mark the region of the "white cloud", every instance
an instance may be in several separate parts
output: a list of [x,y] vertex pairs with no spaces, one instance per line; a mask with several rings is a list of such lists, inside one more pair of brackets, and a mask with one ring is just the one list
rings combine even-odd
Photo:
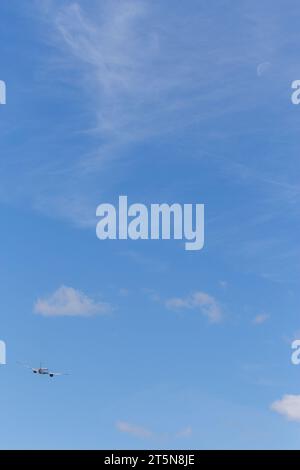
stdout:
[[96,302],[83,293],[73,288],[65,286],[62,286],[49,297],[38,299],[35,304],[34,309],[35,313],[48,317],[63,316],[85,317],[100,314],[107,314],[112,310],[110,305],[108,303],[100,302]]
[[222,289],[227,289],[228,285],[228,282],[223,280],[219,281],[219,284]]
[[129,423],[124,421],[119,421],[116,423],[116,427],[120,432],[129,434],[139,438],[150,438],[153,436],[152,432],[145,428],[135,425]]
[[178,438],[186,438],[191,437],[191,436],[193,432],[193,431],[191,426],[189,426],[179,431],[176,436]]
[[119,295],[122,297],[128,297],[130,294],[130,290],[126,288],[120,288],[119,291]]
[[199,309],[203,315],[207,316],[210,321],[214,323],[221,321],[223,314],[222,310],[215,298],[204,292],[196,292],[189,296],[184,298],[173,298],[166,300],[166,307],[172,310],[191,309]]
[[274,402],[271,405],[271,409],[276,412],[282,415],[291,421],[299,421],[300,423],[300,395],[284,395],[282,399]]
[[166,307],[172,310],[181,309],[191,308],[191,304],[189,299],[177,298],[171,298],[166,301]]
[[118,431],[131,435],[138,438],[149,439],[170,439],[189,438],[192,434],[193,430],[192,430],[191,426],[187,426],[176,433],[165,433],[161,434],[159,433],[155,433],[148,429],[125,421],[119,421],[115,424]]
[[198,307],[201,309],[202,313],[206,315],[212,322],[217,322],[221,320],[222,316],[222,312],[220,307],[215,299],[211,296],[205,293],[201,292],[196,292],[192,297],[192,303],[194,307]]
[[270,316],[271,315],[263,313],[256,316],[253,320],[254,325],[260,325],[264,323],[269,320]]
[[161,301],[161,297],[160,296],[154,289],[148,288],[142,288],[142,293],[146,295],[150,301],[156,302],[160,302]]

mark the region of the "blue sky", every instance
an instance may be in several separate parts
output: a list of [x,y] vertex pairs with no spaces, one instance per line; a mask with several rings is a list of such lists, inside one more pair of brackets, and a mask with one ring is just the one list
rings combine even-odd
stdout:
[[[8,364],[0,369],[1,397],[0,447],[5,449],[174,448],[189,449],[300,448],[300,368],[291,365],[291,341],[299,336],[299,160],[300,108],[291,103],[291,82],[300,78],[298,46],[300,5],[297,1],[260,2],[198,1],[94,0],[74,2],[70,0],[19,1],[11,0],[0,5],[0,78],[7,84],[7,105],[0,106],[1,304],[0,338],[7,343]],[[103,202],[116,203],[122,193],[133,203],[204,203],[206,208],[205,248],[198,252],[186,252],[182,241],[101,241],[96,238],[96,207]],[[17,360],[36,366],[41,362],[52,369],[72,373],[56,380],[35,376],[16,364]],[[211,309],[218,309],[221,321],[211,322]]]

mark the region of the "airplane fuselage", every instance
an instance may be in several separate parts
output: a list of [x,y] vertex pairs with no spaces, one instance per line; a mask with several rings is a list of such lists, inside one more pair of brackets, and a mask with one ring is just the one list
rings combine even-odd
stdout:
[[49,370],[45,368],[38,368],[40,369],[35,369],[34,368],[33,373],[41,375],[49,375]]

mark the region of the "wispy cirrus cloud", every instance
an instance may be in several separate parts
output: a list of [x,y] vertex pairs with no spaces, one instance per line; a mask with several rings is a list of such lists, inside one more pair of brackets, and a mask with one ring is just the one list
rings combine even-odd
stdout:
[[[251,42],[233,42],[227,31],[223,42],[217,41],[210,30],[214,20],[209,15],[203,16],[201,9],[192,15],[184,8],[184,18],[169,9],[159,4],[142,0],[134,0],[91,2],[89,6],[80,1],[67,1],[62,3],[56,0],[47,0],[45,10],[41,9],[48,22],[49,32],[58,53],[63,59],[58,63],[64,68],[73,68],[81,84],[82,99],[89,103],[88,109],[95,122],[88,130],[92,135],[101,137],[101,146],[90,155],[80,158],[82,167],[87,171],[99,170],[105,160],[118,158],[127,146],[149,138],[189,126],[247,106],[249,99],[239,81],[232,83],[232,73],[236,68],[252,62],[254,68],[260,55]],[[242,92],[242,100],[229,99]],[[249,35],[255,40],[256,32],[254,28]],[[220,86],[218,73],[222,73],[222,86]],[[241,11],[236,11],[236,15],[241,15]]]
[[[292,176],[288,169],[298,165],[297,139],[293,137],[295,155],[288,158],[286,150],[287,118],[292,129],[299,128],[293,114],[286,113],[277,125],[279,130],[276,139],[268,133],[271,117],[267,117],[269,108],[287,93],[293,55],[283,54],[283,44],[293,43],[293,38],[285,28],[286,23],[281,12],[248,2],[232,6],[230,18],[224,20],[217,7],[196,5],[189,10],[180,2],[175,2],[172,9],[160,2],[140,0],[107,1],[42,0],[34,3],[36,26],[43,30],[43,36],[37,41],[45,52],[34,59],[42,73],[38,80],[24,83],[31,90],[33,105],[26,109],[26,125],[32,134],[20,148],[2,148],[0,199],[9,203],[22,204],[44,214],[68,220],[82,227],[93,227],[96,223],[95,208],[101,198],[114,194],[120,180],[125,184],[129,173],[139,172],[138,180],[148,182],[147,172],[139,171],[157,156],[152,151],[137,151],[139,143],[155,145],[158,137],[188,136],[183,147],[193,141],[199,145],[198,156],[213,170],[212,189],[220,172],[224,173],[233,188],[236,183],[259,188],[265,197],[270,196],[270,204],[251,204],[251,208],[261,207],[262,215],[273,213],[273,222],[288,211],[284,202],[299,201],[299,187],[295,171]],[[244,262],[248,262],[248,250],[256,250],[250,261],[257,265],[268,257],[261,271],[272,276],[278,264],[273,247],[269,244],[258,261],[256,239],[262,240],[261,234],[241,234],[249,221],[256,221],[254,213],[244,221],[244,206],[233,224],[216,223],[211,231],[210,244],[221,238],[222,251],[225,245],[229,256],[235,257],[240,248]],[[250,142],[266,130],[267,149],[260,143],[252,153]],[[180,172],[194,156],[188,150],[178,156]],[[282,234],[283,246],[276,250],[277,254],[286,251],[286,240],[293,232],[289,230],[288,235]],[[266,118],[253,122],[253,111]],[[165,176],[166,187],[170,188],[170,171]],[[232,217],[231,204],[228,210],[227,217]],[[172,171],[172,176],[178,180],[178,175]],[[274,150],[268,147],[274,141]],[[277,137],[283,144],[277,145]],[[239,147],[243,141],[248,145]],[[286,264],[290,270],[289,259]]]
[[[267,29],[260,17],[271,14],[262,7],[246,6],[232,8],[231,28],[226,27],[214,8],[198,8],[187,9],[177,1],[173,10],[161,3],[142,0],[104,1],[42,0],[35,3],[34,17],[43,25],[43,36],[47,59],[39,64],[43,71],[42,92],[49,96],[52,112],[45,118],[40,112],[36,116],[33,105],[27,122],[38,123],[38,132],[34,126],[35,142],[40,141],[38,148],[28,144],[28,148],[22,147],[32,161],[16,156],[14,160],[9,156],[5,172],[15,184],[9,186],[18,187],[18,192],[2,189],[1,198],[23,200],[28,197],[28,203],[41,212],[68,219],[82,226],[95,225],[94,210],[101,194],[114,186],[117,170],[114,162],[122,156],[124,161],[153,158],[149,155],[138,155],[131,151],[136,143],[155,141],[155,137],[163,135],[176,135],[176,131],[195,127],[199,136],[199,123],[214,123],[208,134],[215,138],[214,131],[220,136],[225,129],[218,130],[215,119],[253,106],[254,96],[262,103],[265,98],[263,89],[248,94],[248,85],[256,75],[257,65],[268,62],[276,63],[274,48],[274,31]],[[210,141],[209,137],[201,142],[204,159],[214,160],[216,153],[209,157],[204,151]],[[75,135],[85,136],[88,141],[86,147],[76,141]],[[40,83],[35,83],[37,102],[41,98],[38,94]],[[233,168],[232,161],[225,161],[226,168]],[[226,139],[235,129],[226,129]],[[62,86],[63,92],[55,93]],[[234,40],[237,35],[241,41]],[[185,162],[189,155],[184,155]],[[125,172],[119,178],[124,178]]]
[[[189,16],[190,31],[185,23],[174,19],[169,10],[169,17],[162,16],[163,8],[142,0],[125,0],[121,2],[104,1],[93,9],[93,13],[81,2],[68,2],[61,7],[53,0],[50,12],[51,24],[57,34],[56,44],[64,54],[64,58],[81,72],[85,84],[89,83],[91,87],[86,89],[86,94],[93,93],[94,97],[91,110],[97,117],[97,125],[93,130],[106,137],[121,138],[129,142],[167,131],[177,125],[183,125],[183,112],[192,112],[193,117],[199,116],[198,108],[200,95],[203,100],[207,101],[207,90],[201,89],[210,80],[216,81],[205,56],[200,53],[205,51],[204,33],[198,30],[199,23],[193,22]],[[198,20],[206,30],[207,24],[199,15]],[[176,25],[181,29],[181,35],[177,34]],[[210,93],[210,99],[219,99]],[[193,35],[192,31],[197,29],[198,35]]]
[[82,292],[71,287],[63,286],[56,290],[53,294],[47,297],[38,299],[34,306],[35,313],[46,317],[61,317],[65,316],[70,317],[87,317],[96,315],[107,314],[112,311],[112,307],[107,303],[95,301]]
[[[64,60],[80,72],[85,85],[85,97],[92,96],[90,111],[96,116],[96,123],[92,131],[98,133],[110,141],[118,142],[122,145],[169,131],[193,123],[193,120],[204,119],[225,113],[219,103],[226,100],[226,112],[230,112],[237,107],[237,101],[233,100],[229,107],[228,99],[234,92],[231,75],[233,68],[252,61],[256,68],[257,50],[248,43],[233,43],[229,34],[222,45],[211,34],[210,27],[212,20],[209,16],[203,17],[200,10],[194,18],[185,10],[186,19],[183,21],[169,10],[166,18],[163,6],[141,0],[124,0],[120,2],[105,1],[100,3],[92,3],[93,7],[89,8],[82,2],[68,1],[62,5],[54,0],[47,3],[47,13],[50,19],[49,26],[56,32],[55,44],[64,55]],[[220,87],[217,74],[217,70],[222,70],[222,87]],[[245,95],[238,105],[239,109],[248,101]],[[241,87],[237,80],[235,91],[240,92]],[[112,151],[115,147],[107,146],[104,150]],[[254,40],[256,33],[253,29],[252,34]]]

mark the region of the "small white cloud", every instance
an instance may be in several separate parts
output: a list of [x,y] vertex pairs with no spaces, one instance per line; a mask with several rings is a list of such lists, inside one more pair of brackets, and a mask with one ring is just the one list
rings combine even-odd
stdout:
[[204,292],[198,292],[194,293],[186,298],[173,298],[166,300],[166,307],[172,310],[189,309],[199,309],[203,315],[207,316],[211,322],[215,323],[221,321],[223,315],[222,310],[215,298]]
[[264,323],[269,320],[270,316],[270,315],[263,313],[264,314],[260,314],[256,316],[253,320],[254,325],[260,325]]
[[181,438],[187,438],[191,436],[193,431],[191,426],[188,426],[177,433],[176,437]]
[[83,293],[73,288],[65,286],[62,286],[49,297],[37,300],[34,307],[35,313],[48,317],[61,316],[90,316],[100,314],[108,314],[112,309],[109,304],[102,302],[96,302]]
[[282,399],[274,402],[271,405],[271,409],[276,412],[282,415],[291,421],[296,421],[300,422],[300,395],[284,395]]
[[204,315],[205,315],[213,322],[218,322],[221,320],[222,316],[222,312],[220,306],[219,306],[217,301],[211,296],[203,292],[198,292],[194,293],[192,298],[192,302],[195,307],[199,307]]
[[151,301],[155,302],[159,302],[161,301],[161,297],[160,296],[154,289],[146,288],[142,288],[142,293]]
[[145,428],[123,421],[119,421],[116,423],[116,427],[118,431],[132,435],[139,438],[151,438],[153,434],[152,433],[152,432]]
[[189,438],[192,434],[193,430],[192,430],[191,426],[187,426],[177,432],[173,432],[155,433],[148,429],[125,421],[118,421],[116,424],[116,429],[120,432],[131,435],[138,438],[145,439],[150,439],[161,440],[170,439]]
[[219,284],[221,288],[225,290],[225,288],[226,290],[228,286],[228,282],[226,281],[223,280],[219,281]]
[[125,288],[120,288],[119,290],[119,294],[121,297],[125,297],[129,296],[130,292],[129,289]]

